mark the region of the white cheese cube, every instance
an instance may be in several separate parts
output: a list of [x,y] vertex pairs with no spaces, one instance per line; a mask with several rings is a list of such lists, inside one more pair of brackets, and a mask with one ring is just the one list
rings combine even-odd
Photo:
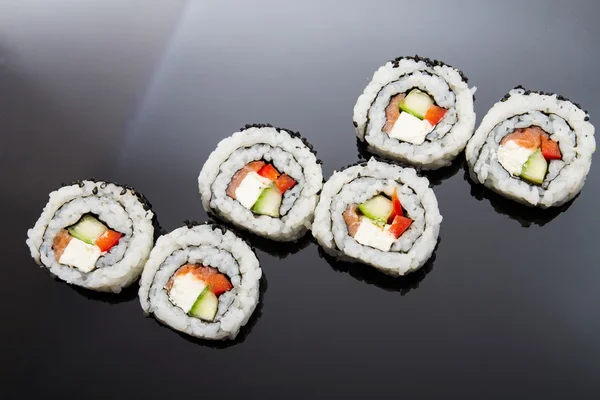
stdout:
[[102,253],[99,247],[88,244],[76,238],[72,238],[62,254],[59,261],[62,264],[73,267],[83,272],[90,272],[95,269],[95,264]]
[[171,302],[182,309],[187,313],[189,312],[200,295],[206,289],[206,284],[191,273],[186,273],[188,274],[178,276],[174,279],[173,284],[169,292],[169,298]]
[[272,182],[270,179],[265,178],[254,172],[249,172],[235,191],[236,198],[245,208],[251,209],[258,199],[264,189],[269,186]]
[[499,146],[497,153],[499,163],[513,176],[518,176],[521,174],[523,166],[535,150],[521,147],[514,141],[510,140],[503,145]]
[[369,219],[365,217],[362,220],[354,237],[356,241],[363,245],[373,247],[387,253],[396,239],[392,234],[376,225]]
[[406,142],[418,145],[423,143],[426,137],[431,131],[433,127],[428,121],[420,119],[407,112],[401,112],[399,118],[395,123],[389,135],[391,137]]

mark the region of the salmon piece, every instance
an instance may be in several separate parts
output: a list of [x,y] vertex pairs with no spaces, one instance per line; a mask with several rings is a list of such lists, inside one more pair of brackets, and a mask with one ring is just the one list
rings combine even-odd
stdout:
[[193,272],[197,277],[203,280],[204,280],[209,277],[220,273],[218,271],[216,268],[208,267],[201,265],[196,265],[196,267]]
[[353,204],[348,206],[346,210],[344,211],[343,216],[345,222],[347,226],[348,232],[351,237],[355,236],[361,222],[361,216],[357,214],[358,206]]
[[176,271],[175,273],[169,280],[165,286],[166,291],[170,291],[173,285],[175,278],[185,275],[192,272],[196,269],[196,266],[191,264],[185,264]]
[[54,252],[56,260],[58,263],[65,249],[71,241],[72,237],[66,229],[62,229],[54,238],[52,248]]
[[406,96],[406,95],[402,93],[391,97],[390,102],[385,111],[386,113],[386,123],[383,129],[384,132],[389,134],[391,132],[394,125],[399,117],[401,112],[399,106],[400,102],[402,102]]
[[540,147],[541,143],[541,139],[542,135],[547,135],[541,128],[536,126],[532,126],[532,127],[517,129],[508,135],[503,138],[500,144],[503,145],[509,141],[513,141],[521,147],[531,149],[536,149]]
[[173,276],[170,279],[165,287],[167,291],[171,290],[175,278],[191,273],[192,274],[207,285],[216,296],[217,296],[233,288],[233,286],[225,275],[220,273],[216,268],[208,267],[202,265],[186,264],[177,270]]
[[241,183],[249,173],[253,172],[257,172],[265,166],[265,162],[261,161],[255,161],[248,164],[244,167],[236,172],[233,177],[227,188],[226,193],[228,196],[235,200],[236,199],[235,192]]

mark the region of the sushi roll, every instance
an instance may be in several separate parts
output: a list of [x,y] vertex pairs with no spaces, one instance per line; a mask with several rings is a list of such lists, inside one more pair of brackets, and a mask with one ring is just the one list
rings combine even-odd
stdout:
[[201,339],[218,340],[235,338],[239,331],[248,321],[259,301],[259,284],[262,274],[258,259],[250,246],[230,231],[215,225],[187,222],[185,226],[179,228],[166,235],[160,237],[150,255],[140,282],[139,297],[142,308],[146,314],[153,314],[160,321],[176,330]]
[[368,264],[389,275],[400,276],[416,270],[425,264],[432,254],[437,244],[442,217],[439,212],[437,200],[426,178],[418,176],[414,169],[401,167],[371,158],[368,162],[349,167],[333,174],[325,184],[315,214],[315,220],[312,227],[312,234],[327,253],[341,260]]
[[261,124],[262,125],[247,125],[238,132],[221,141],[205,163],[198,178],[199,188],[205,210],[241,228],[270,239],[280,241],[293,241],[299,239],[309,228],[323,182],[321,163],[317,158],[312,146],[296,132]]
[[594,134],[596,129],[589,121],[589,114],[578,105],[559,95],[526,90],[520,86],[512,90],[489,110],[466,149],[466,157],[472,179],[505,197],[526,205],[547,208],[564,204],[575,197],[581,190],[591,166],[592,156],[596,148]]
[[358,139],[366,144],[368,150],[383,157],[424,169],[437,169],[449,165],[465,147],[474,130],[475,125],[474,96],[475,88],[469,88],[465,75],[460,71],[442,62],[416,56],[414,57],[400,57],[387,63],[376,71],[371,81],[360,96],[354,107],[353,121]]
[[49,200],[34,227],[28,230],[27,244],[35,261],[53,275],[70,284],[97,291],[110,292],[118,292],[130,285],[138,279],[153,246],[156,232],[160,229],[150,203],[144,196],[130,187],[108,182],[89,180],[83,180],[62,187],[49,195]]

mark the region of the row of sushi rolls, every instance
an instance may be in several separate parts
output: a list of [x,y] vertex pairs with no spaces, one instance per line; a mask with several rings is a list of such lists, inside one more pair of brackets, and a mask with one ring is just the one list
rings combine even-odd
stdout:
[[395,58],[379,68],[353,108],[353,124],[358,138],[374,156],[368,160],[335,172],[325,182],[321,165],[312,146],[299,133],[267,124],[249,125],[221,141],[200,170],[198,185],[204,210],[234,228],[224,228],[221,224],[188,222],[183,226],[163,235],[148,199],[131,187],[103,181],[84,180],[68,184],[51,193],[42,214],[28,234],[27,244],[35,261],[58,279],[90,290],[116,293],[139,281],[139,301],[144,312],[176,330],[203,339],[233,339],[248,322],[259,301],[262,270],[254,250],[232,230],[245,230],[273,241],[294,242],[310,231],[324,251],[337,259],[365,264],[392,276],[403,276],[422,267],[435,251],[442,219],[435,194],[422,171],[447,167],[464,150],[471,179],[507,198],[530,206],[544,208],[557,207],[573,199],[583,187],[595,148],[594,129],[587,112],[575,103],[559,95],[515,88],[493,106],[475,131],[474,91],[461,71],[442,62],[416,56]]

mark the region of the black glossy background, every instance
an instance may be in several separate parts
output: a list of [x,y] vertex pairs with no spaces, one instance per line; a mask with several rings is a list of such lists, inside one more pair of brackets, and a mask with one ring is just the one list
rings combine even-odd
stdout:
[[50,193],[62,182],[92,177],[129,183],[148,196],[165,229],[172,230],[186,219],[206,220],[195,181],[202,164],[217,142],[248,122],[266,122],[300,131],[314,144],[324,162],[324,175],[359,159],[352,124],[352,106],[377,67],[392,57],[417,54],[440,59],[464,70],[477,89],[477,121],[506,91],[520,83],[532,89],[558,92],[581,103],[600,122],[599,67],[600,6],[596,0],[560,1],[525,0],[487,1],[285,1],[0,0],[0,227],[3,259],[0,298],[0,398],[261,398],[290,399],[334,397],[357,398],[600,399],[600,272],[598,258],[600,173],[595,162],[582,193],[567,209],[534,212],[500,199],[466,180],[461,158],[453,167],[431,175],[444,219],[435,260],[412,278],[393,280],[366,269],[323,259],[318,248],[308,237],[295,246],[282,246],[254,239],[264,272],[262,305],[237,342],[215,346],[185,338],[142,315],[134,289],[117,296],[95,296],[53,280],[34,264],[25,245],[26,230],[34,224]]

